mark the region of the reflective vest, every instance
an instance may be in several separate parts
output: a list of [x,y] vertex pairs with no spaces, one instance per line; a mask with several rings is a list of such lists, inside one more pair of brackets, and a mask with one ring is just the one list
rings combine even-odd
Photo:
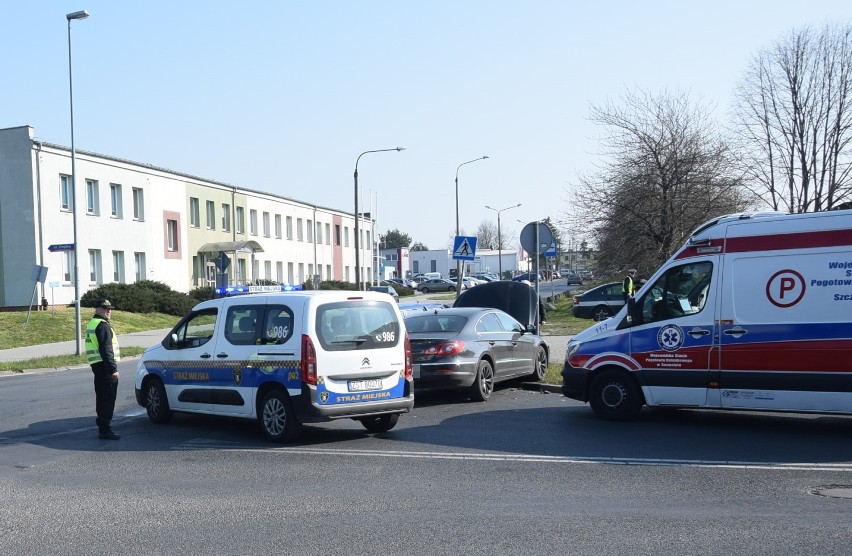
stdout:
[[[104,319],[93,317],[89,322],[86,329],[85,346],[88,363],[91,365],[103,361],[99,349],[99,342],[95,332],[96,328],[101,322],[105,322],[111,328],[109,322]],[[115,362],[120,361],[120,350],[116,334],[113,331],[112,338],[112,345]]]
[[632,277],[628,275],[624,278],[622,286],[622,292],[627,294],[631,297],[635,292],[634,285]]

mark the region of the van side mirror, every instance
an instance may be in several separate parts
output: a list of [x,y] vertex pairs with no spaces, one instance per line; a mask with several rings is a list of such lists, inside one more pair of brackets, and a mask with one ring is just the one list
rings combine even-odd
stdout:
[[627,321],[628,325],[632,326],[641,322],[640,315],[636,314],[638,305],[633,297],[629,297],[627,301]]

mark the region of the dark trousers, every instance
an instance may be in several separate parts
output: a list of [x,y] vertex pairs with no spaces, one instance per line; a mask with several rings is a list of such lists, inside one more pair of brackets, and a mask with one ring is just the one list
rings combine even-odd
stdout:
[[113,415],[117,392],[118,381],[104,368],[103,364],[97,364],[92,366],[92,370],[94,374],[94,388],[96,396],[96,422],[99,429],[102,432],[110,430],[110,426]]

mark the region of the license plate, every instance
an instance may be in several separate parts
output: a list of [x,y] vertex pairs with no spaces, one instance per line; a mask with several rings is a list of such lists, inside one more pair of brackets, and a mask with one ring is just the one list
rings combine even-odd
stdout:
[[348,390],[351,392],[356,392],[365,391],[378,390],[382,388],[382,379],[369,379],[367,380],[357,380],[348,382]]

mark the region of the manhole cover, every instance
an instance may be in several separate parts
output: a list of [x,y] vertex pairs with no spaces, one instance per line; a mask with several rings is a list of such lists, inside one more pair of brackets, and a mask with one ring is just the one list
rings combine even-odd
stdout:
[[827,497],[852,499],[852,486],[848,485],[830,485],[828,486],[814,487],[809,490],[810,493],[815,495]]

